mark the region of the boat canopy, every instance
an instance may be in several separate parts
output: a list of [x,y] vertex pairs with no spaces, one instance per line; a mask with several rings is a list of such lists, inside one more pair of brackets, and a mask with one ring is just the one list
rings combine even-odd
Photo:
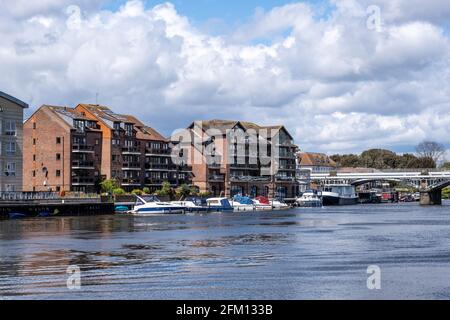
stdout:
[[233,200],[236,202],[237,202],[244,205],[252,205],[254,204],[252,199],[249,197],[242,196],[236,195]]
[[266,204],[266,205],[270,204],[270,202],[268,198],[262,196],[258,196],[260,197],[254,198],[262,204]]

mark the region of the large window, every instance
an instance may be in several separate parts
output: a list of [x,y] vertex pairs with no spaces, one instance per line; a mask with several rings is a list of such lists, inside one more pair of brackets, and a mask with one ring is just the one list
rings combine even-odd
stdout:
[[14,121],[6,121],[5,124],[5,135],[10,136],[16,136],[16,122]]
[[15,155],[16,151],[16,143],[14,142],[6,142],[6,151],[7,155]]
[[15,176],[16,174],[16,163],[14,162],[7,162],[5,168],[5,175],[8,176]]

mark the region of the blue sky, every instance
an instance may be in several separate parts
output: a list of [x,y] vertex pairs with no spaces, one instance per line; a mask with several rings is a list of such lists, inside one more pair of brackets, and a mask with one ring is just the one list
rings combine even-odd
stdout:
[[[261,8],[267,11],[275,7],[300,1],[278,0],[191,0],[176,0],[168,1],[146,0],[146,6],[151,7],[161,3],[168,2],[173,3],[179,13],[190,18],[193,23],[203,23],[215,19],[219,19],[228,24],[234,24],[244,22],[254,14],[256,8]],[[328,13],[331,8],[327,0],[308,0],[303,2],[323,7],[323,14]],[[115,10],[121,6],[127,0],[111,0],[103,7],[106,9]]]

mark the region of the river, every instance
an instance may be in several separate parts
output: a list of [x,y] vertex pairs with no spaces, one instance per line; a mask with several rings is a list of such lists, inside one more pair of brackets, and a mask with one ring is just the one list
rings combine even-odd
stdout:
[[[99,217],[49,218],[0,222],[0,299],[284,299],[450,299],[450,203],[435,207],[423,207],[413,204],[364,205],[315,209],[294,209],[289,211],[262,213],[159,216],[149,217],[104,216]],[[369,290],[367,284],[367,268],[373,265],[380,267],[380,290]],[[70,276],[67,272],[69,266],[81,270],[67,283]]]

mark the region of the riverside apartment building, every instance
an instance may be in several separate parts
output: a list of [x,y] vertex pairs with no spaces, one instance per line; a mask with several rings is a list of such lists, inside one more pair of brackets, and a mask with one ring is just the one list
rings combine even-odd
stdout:
[[23,154],[23,121],[24,109],[28,108],[28,104],[4,92],[0,91],[0,192],[7,192],[22,191],[22,160]]
[[134,117],[129,115],[117,114],[107,107],[95,105],[81,104],[74,108],[50,106],[43,106],[25,122],[25,145],[24,187],[26,191],[70,191],[99,192],[99,182],[105,179],[115,179],[124,190],[130,191],[147,187],[152,191],[159,189],[166,180],[174,187],[184,183],[190,184],[191,172],[188,167],[177,166],[172,163],[171,156],[170,142],[155,130]]
[[220,195],[229,197],[238,194],[253,196],[259,196],[287,198],[293,198],[297,196],[299,187],[296,178],[296,153],[298,148],[294,143],[292,137],[284,126],[262,126],[249,122],[221,120],[212,120],[208,121],[196,121],[189,126],[186,133],[185,141],[189,140],[189,162],[193,172],[193,183],[202,191],[207,191],[216,196]]

